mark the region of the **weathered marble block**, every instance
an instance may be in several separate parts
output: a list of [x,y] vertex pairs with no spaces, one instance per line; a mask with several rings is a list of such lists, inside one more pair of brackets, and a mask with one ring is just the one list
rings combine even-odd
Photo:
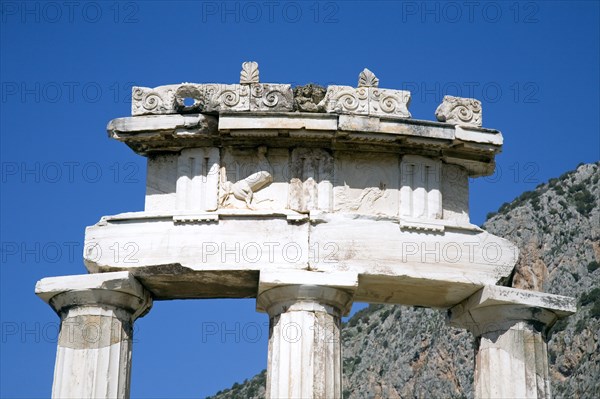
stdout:
[[321,104],[324,108],[326,112],[360,115],[378,116],[390,118],[410,118],[411,114],[408,110],[408,106],[410,102],[410,92],[401,90],[381,89],[373,87],[361,87],[355,88],[348,86],[339,86],[333,85],[328,87],[326,94]]
[[250,86],[246,85],[232,84],[233,85],[212,84],[208,84],[204,86],[204,101],[205,105],[202,111],[209,113],[213,112],[236,111],[250,111]]
[[354,88],[350,86],[329,85],[326,94],[322,102],[323,106],[326,112],[335,113],[346,113],[360,115],[369,115],[369,89],[364,87],[358,88]]
[[450,123],[457,125],[478,127],[482,126],[482,111],[481,102],[478,100],[470,98],[464,98],[445,95],[442,103],[436,110],[435,115],[438,121]]
[[61,318],[61,325],[57,349],[52,398],[129,398],[133,333],[133,322],[148,311],[152,305],[152,297],[131,274],[126,272],[111,273],[44,278],[36,284],[36,294],[53,308]]
[[422,228],[442,231],[444,224],[472,229],[468,214],[468,173],[465,168],[422,156],[336,151],[335,155],[323,149],[300,147],[292,149],[279,148],[265,149],[262,155],[255,148],[243,149],[205,147],[183,150],[179,153],[150,156],[148,160],[146,211],[214,211],[220,209],[290,210],[304,213],[319,211],[348,213],[401,218],[404,228]]
[[293,92],[291,86],[288,84],[260,84],[256,83],[251,85],[251,94],[250,111],[284,111],[291,112],[293,109]]
[[132,116],[166,114],[175,113],[175,93],[179,87],[179,85],[167,85],[165,86],[160,86],[153,89],[145,87],[132,87]]
[[290,84],[271,84],[259,83],[259,77],[258,64],[254,62],[244,62],[240,76],[240,84],[222,84],[210,83],[206,84],[184,83],[177,85],[160,86],[155,88],[139,87],[132,87],[132,116],[203,112],[210,113],[256,111],[293,111],[293,93]]
[[374,88],[369,88],[369,115],[396,118],[410,118],[412,114],[407,110],[410,103],[410,92],[408,91]]
[[410,118],[411,114],[408,110],[408,106],[410,102],[410,92],[400,90],[382,89],[378,88],[379,80],[370,70],[364,69],[359,76],[358,88],[354,88],[349,86],[328,86],[325,97],[319,105],[327,112],[331,112],[360,115],[379,116],[390,118]]
[[[228,112],[259,111],[293,111],[293,94],[290,84],[272,84],[254,83],[249,85],[241,84],[199,84],[183,83],[179,85],[160,86],[155,88],[137,87],[132,88],[132,116],[203,112],[209,113]],[[190,105],[185,103],[192,100]]]
[[450,309],[448,313],[448,321],[452,326],[469,329],[475,336],[475,360],[474,397],[481,398],[551,398],[547,347],[548,331],[557,320],[573,314],[576,310],[575,298],[561,296],[500,286],[486,286],[470,297]]

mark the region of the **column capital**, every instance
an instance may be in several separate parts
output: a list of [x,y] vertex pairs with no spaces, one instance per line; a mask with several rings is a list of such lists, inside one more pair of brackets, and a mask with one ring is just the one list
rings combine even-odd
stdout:
[[342,371],[340,330],[341,326],[341,316],[348,313],[351,307],[354,294],[358,286],[358,273],[342,271],[325,273],[316,271],[276,269],[260,273],[257,297],[257,310],[267,312],[270,320],[268,365],[267,369],[266,398],[300,397],[305,398],[342,398]]
[[135,278],[130,272],[110,272],[106,273],[64,276],[44,278],[37,282],[35,289],[36,294],[47,303],[62,317],[67,310],[76,307],[94,306],[101,307],[112,307],[125,310],[132,315],[132,320],[144,315],[149,311],[152,305],[152,296]]
[[257,296],[257,311],[266,312],[272,317],[285,311],[321,311],[340,316],[348,314],[351,308],[354,293],[358,286],[358,274],[350,272],[327,273],[308,271],[277,271],[261,272],[259,280],[259,288]]
[[548,371],[546,333],[556,320],[574,313],[576,309],[574,298],[555,295],[500,286],[484,286],[483,288],[448,311],[448,318],[451,325],[468,329],[475,335],[475,347],[474,398],[550,398],[550,380]]
[[519,322],[531,322],[539,331],[543,331],[552,326],[557,319],[566,317],[576,312],[576,303],[574,298],[501,286],[486,286],[448,311],[448,321],[450,325],[467,329],[477,336],[496,330],[507,330]]
[[257,309],[268,313],[271,318],[284,312],[297,311],[325,312],[339,317],[344,314],[348,313],[352,304],[352,295],[349,293],[340,289],[325,286],[307,285],[287,285],[273,288],[264,292],[257,297]]

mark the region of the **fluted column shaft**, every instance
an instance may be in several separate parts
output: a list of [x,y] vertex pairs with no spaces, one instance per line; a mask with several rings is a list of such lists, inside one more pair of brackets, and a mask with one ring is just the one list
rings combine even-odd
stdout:
[[342,290],[330,287],[306,285],[289,285],[270,289],[262,293],[257,299],[259,306],[268,312],[270,319],[270,328],[266,394],[266,398],[341,398],[342,376],[340,330],[341,315],[345,313],[351,305],[351,295]]
[[490,315],[482,315],[477,326],[471,330],[481,333],[476,337],[475,372],[475,398],[551,398],[547,353],[546,326],[554,322],[556,317],[553,313],[542,309],[520,307],[513,305],[499,305],[486,308]]
[[133,327],[134,320],[150,308],[152,301],[147,291],[127,272],[94,275],[74,276],[42,279],[36,287],[37,293],[51,305],[61,318],[61,328],[58,341],[52,393],[53,398],[129,398],[132,349]]
[[574,298],[498,286],[486,286],[479,291],[450,309],[448,314],[450,325],[468,329],[475,335],[475,360],[474,395],[476,399],[547,398],[551,398],[547,351],[547,331],[559,318],[568,316],[576,310]]

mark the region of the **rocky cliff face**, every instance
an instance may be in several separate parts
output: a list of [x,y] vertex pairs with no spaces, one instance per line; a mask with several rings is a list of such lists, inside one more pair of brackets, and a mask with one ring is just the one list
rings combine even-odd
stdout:
[[[600,163],[580,165],[575,171],[566,173],[502,206],[497,213],[490,214],[483,227],[490,232],[515,242],[521,250],[519,262],[511,278],[505,283],[514,287],[571,296],[578,298],[578,313],[557,323],[551,329],[548,349],[553,393],[555,398],[600,398]],[[445,313],[435,310],[386,305],[372,305],[354,315],[344,326],[342,334],[344,381],[344,398],[471,398],[473,374],[473,338],[469,332],[445,326]],[[246,398],[263,398],[266,375],[264,371],[252,379],[215,395],[213,399]]]

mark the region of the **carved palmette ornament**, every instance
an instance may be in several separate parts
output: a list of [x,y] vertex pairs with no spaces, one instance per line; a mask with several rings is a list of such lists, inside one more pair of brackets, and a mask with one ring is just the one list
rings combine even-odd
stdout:
[[[184,83],[177,85],[160,86],[155,88],[133,87],[132,96],[132,116],[186,113],[208,113],[258,111],[290,112],[294,110],[294,95],[290,84],[259,83],[259,71],[257,62],[243,62],[240,74],[240,84],[204,84]],[[374,73],[365,68],[359,75],[358,87],[332,85],[328,87],[323,100],[313,107],[314,111],[323,110],[329,113],[381,116],[391,118],[411,118],[408,108],[411,94],[407,91],[384,89],[378,89],[379,80]],[[461,113],[457,117],[465,118]]]
[[378,87],[379,83],[379,79],[377,78],[373,72],[366,68],[359,74],[358,87]]
[[358,87],[342,86],[333,85],[328,87],[324,99],[319,103],[318,107],[329,113],[339,113],[359,115],[381,116],[391,118],[410,118],[411,114],[408,110],[408,106],[410,102],[410,92],[400,90],[382,89],[378,88],[379,80],[371,71],[365,68],[359,75]]
[[242,65],[242,69],[240,75],[240,84],[248,84],[259,83],[259,71],[257,62],[249,61],[251,62],[244,62]]
[[[133,87],[132,96],[132,116],[186,113],[208,113],[258,111],[290,112],[294,110],[294,95],[290,84],[259,83],[259,71],[257,62],[243,62],[240,77],[240,84],[206,84],[184,83],[177,85],[167,85],[154,88],[140,87]],[[410,92],[400,90],[378,89],[379,80],[374,73],[365,68],[359,75],[358,87],[332,85],[328,87],[323,99],[311,109],[301,109],[305,111],[324,111],[330,113],[379,116],[390,118],[411,118],[408,108],[410,100]],[[455,119],[461,120],[461,124],[466,124],[468,110],[474,112],[473,122],[477,120],[476,106],[481,104],[476,100],[460,99],[477,102],[466,109],[457,108]]]
[[436,109],[435,115],[438,121],[450,123],[462,126],[467,126],[482,127],[482,111],[481,102],[475,99],[450,96],[446,96],[444,96],[442,104]]

